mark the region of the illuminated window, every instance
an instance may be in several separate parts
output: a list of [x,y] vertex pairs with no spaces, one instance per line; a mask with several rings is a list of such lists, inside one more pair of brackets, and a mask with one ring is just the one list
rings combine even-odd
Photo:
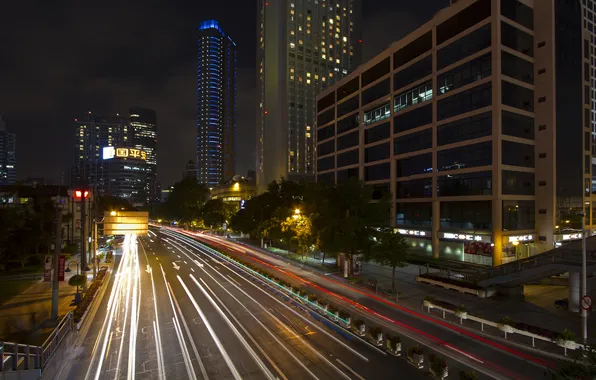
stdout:
[[295,48],[295,43],[291,42],[290,44],[290,48]]
[[311,80],[309,79],[308,78],[306,82],[308,83],[306,84],[311,84]]
[[308,79],[309,78],[311,77],[311,73],[309,71],[307,74]]

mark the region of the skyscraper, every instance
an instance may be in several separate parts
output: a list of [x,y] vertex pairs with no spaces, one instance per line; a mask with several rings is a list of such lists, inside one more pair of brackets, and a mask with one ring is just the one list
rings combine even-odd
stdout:
[[93,114],[90,112],[83,117],[75,119],[75,143],[74,160],[71,175],[71,185],[77,185],[83,183],[94,185],[101,186],[102,172],[102,151],[104,147],[111,146],[129,146],[133,144],[133,131],[127,124],[125,119],[119,116],[106,118]]
[[161,196],[157,190],[157,125],[155,110],[137,107],[134,107],[129,110],[129,120],[130,128],[132,128],[134,147],[142,150],[146,152],[147,158],[146,162],[148,170],[145,192],[148,196],[147,203],[155,202],[159,202]]
[[[592,165],[596,165],[596,52],[596,0],[582,0],[583,10],[583,24],[585,31],[586,40],[588,45],[584,47],[584,51],[588,51],[589,55],[588,59],[590,67],[588,75],[589,75],[590,89],[590,106],[591,110],[589,119],[592,131]],[[592,170],[592,193],[596,193],[596,166]]]
[[6,124],[2,119],[0,114],[0,185],[8,185],[16,183],[16,135],[12,133],[7,132],[6,128]]
[[197,45],[197,168],[197,181],[212,187],[216,186],[220,181],[228,179],[234,175],[235,157],[236,103],[236,45],[232,39],[225,34],[217,21],[209,20],[200,24]]
[[351,72],[360,63],[361,27],[361,0],[316,1],[294,0],[266,1],[258,0],[258,27],[257,72],[260,103],[257,111],[256,156],[257,182],[260,193],[269,183],[280,178],[292,179],[312,175],[314,171],[315,98],[319,91]]

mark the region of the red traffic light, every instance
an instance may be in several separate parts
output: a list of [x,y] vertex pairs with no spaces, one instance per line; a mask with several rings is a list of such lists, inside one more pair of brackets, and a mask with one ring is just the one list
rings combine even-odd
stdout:
[[85,190],[84,192],[81,190],[75,190],[75,198],[82,198],[82,197],[84,193],[84,198],[88,198],[89,192],[90,191]]

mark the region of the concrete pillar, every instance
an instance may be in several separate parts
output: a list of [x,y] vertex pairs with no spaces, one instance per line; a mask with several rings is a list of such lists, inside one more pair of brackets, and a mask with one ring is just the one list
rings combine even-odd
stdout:
[[439,239],[440,221],[440,201],[433,201],[432,204],[432,252],[433,258],[439,258],[440,254],[440,243]]
[[[493,266],[497,266],[502,264],[502,258],[503,248],[502,243],[503,239],[502,228],[502,201],[499,199],[493,199],[492,204],[493,245]],[[497,190],[493,188],[493,191],[497,191]]]
[[580,308],[579,306],[581,289],[580,272],[578,271],[573,272],[569,271],[568,295],[568,302],[569,310],[573,312],[579,312]]

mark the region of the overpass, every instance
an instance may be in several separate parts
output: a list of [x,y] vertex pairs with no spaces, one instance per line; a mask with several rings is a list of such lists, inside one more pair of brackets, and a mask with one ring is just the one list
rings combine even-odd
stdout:
[[[511,286],[522,285],[548,277],[568,272],[577,272],[581,271],[582,258],[582,241],[578,240],[565,245],[537,255],[498,266],[487,268],[479,271],[473,274],[466,274],[467,279],[472,281],[483,287],[498,285]],[[591,273],[596,271],[596,236],[586,238],[587,248],[587,272]]]

